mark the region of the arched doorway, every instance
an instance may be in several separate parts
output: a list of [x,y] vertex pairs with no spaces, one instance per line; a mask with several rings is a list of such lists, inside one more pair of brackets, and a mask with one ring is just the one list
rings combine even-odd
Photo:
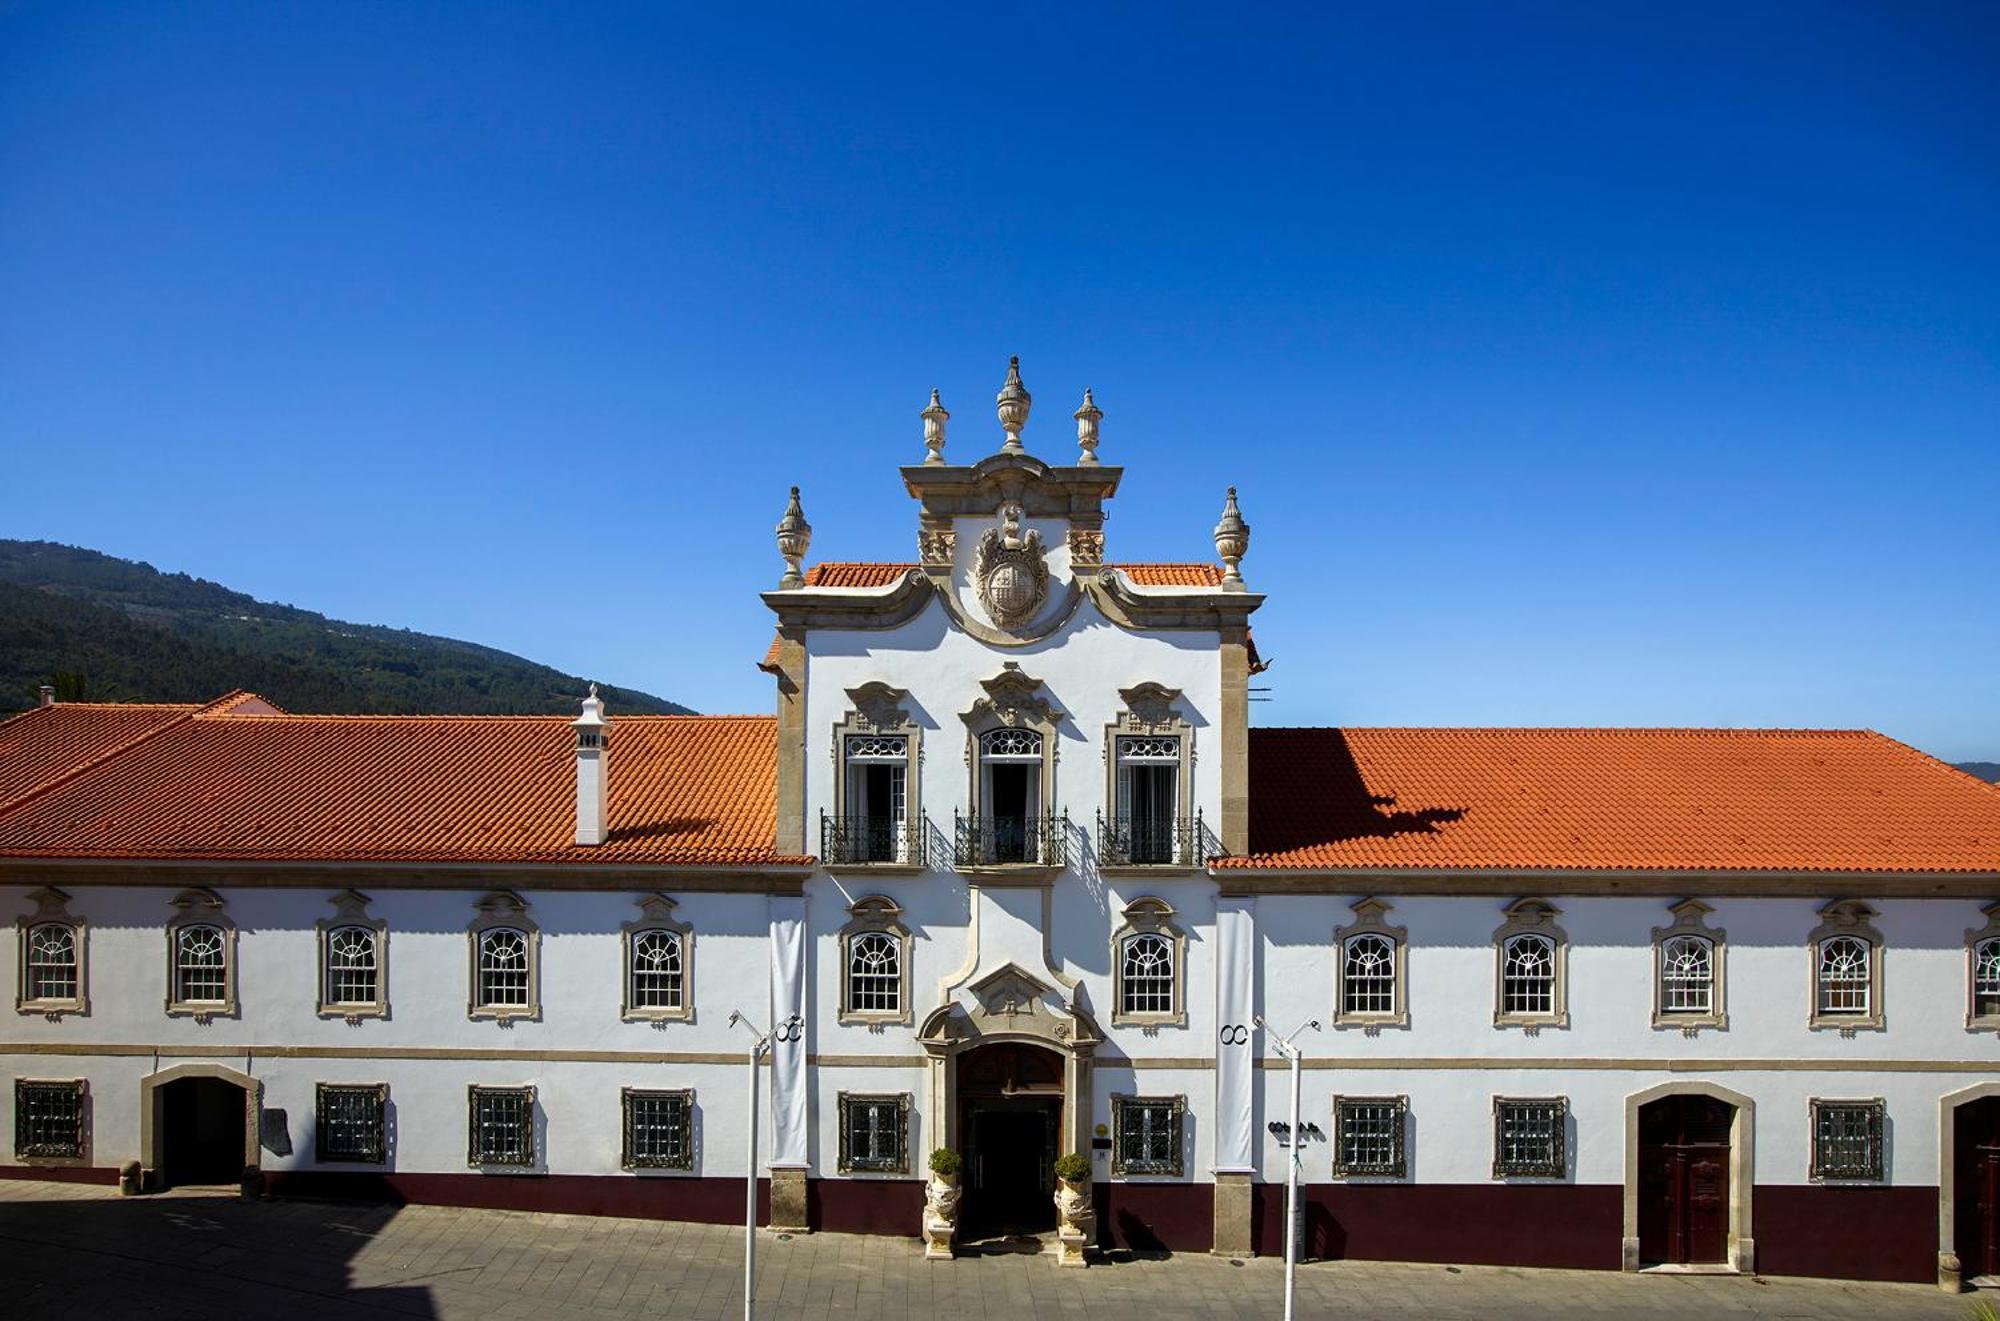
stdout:
[[1751,1231],[1754,1103],[1746,1096],[1707,1082],[1663,1084],[1627,1098],[1624,1267],[1710,1266],[1749,1272],[1754,1270],[1754,1241]]
[[958,1125],[966,1168],[961,1216],[962,1236],[969,1240],[1006,1234],[1037,1233],[1055,1228],[1053,1167],[1063,1132],[1065,1060],[1057,1051],[1022,1042],[999,1042],[970,1049],[957,1058]]
[[1973,1090],[1974,1094],[1953,1104],[1947,1097],[1947,1113],[1941,1117],[1942,1153],[1947,1170],[1941,1185],[1950,1203],[1941,1209],[1949,1218],[1950,1239],[1943,1246],[1944,1255],[1956,1254],[1958,1281],[1987,1285],[2000,1275],[2000,1094],[1989,1084]]
[[258,1167],[258,1084],[254,1078],[219,1065],[187,1064],[165,1070],[142,1080],[142,1163],[156,1185],[237,1184]]

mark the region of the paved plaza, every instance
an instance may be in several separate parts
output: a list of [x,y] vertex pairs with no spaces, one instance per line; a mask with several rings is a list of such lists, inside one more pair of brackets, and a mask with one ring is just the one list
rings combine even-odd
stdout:
[[[222,1194],[176,1193],[127,1200],[96,1186],[0,1181],[0,1317],[99,1321],[133,1318],[336,1318],[431,1317],[473,1321],[740,1317],[741,1231],[727,1227],[509,1212],[288,1201],[249,1203]],[[1281,1310],[1282,1265],[1262,1258],[1240,1264],[1196,1253],[1141,1260],[1117,1257],[1084,1271],[1061,1271],[1023,1246],[940,1263],[924,1263],[915,1240],[824,1234],[759,1240],[759,1317],[1028,1321],[1278,1317]],[[1341,1262],[1304,1265],[1299,1272],[1299,1316],[1547,1321],[1551,1318],[1950,1318],[1967,1321],[1973,1304],[1926,1287],[1760,1278],[1634,1277],[1610,1273]]]

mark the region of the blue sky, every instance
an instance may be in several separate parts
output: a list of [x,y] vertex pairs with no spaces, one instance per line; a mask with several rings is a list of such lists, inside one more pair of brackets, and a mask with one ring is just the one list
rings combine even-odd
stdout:
[[921,457],[919,408],[941,386],[960,459],[986,451],[1006,355],[1019,352],[1037,403],[1028,447],[1064,459],[1082,386],[1105,408],[1103,457],[1128,469],[1107,533],[1113,558],[1204,558],[1225,485],[1241,486],[1271,692],[1261,723],[1872,725],[1950,758],[2000,757],[2000,314],[2000,7],[1985,5],[879,7],[11,4],[0,8],[0,533],[75,542],[338,615],[470,638],[712,710],[767,710],[765,589],[780,572],[770,534],[790,482],[803,485],[818,558],[910,558],[915,520],[894,468]]

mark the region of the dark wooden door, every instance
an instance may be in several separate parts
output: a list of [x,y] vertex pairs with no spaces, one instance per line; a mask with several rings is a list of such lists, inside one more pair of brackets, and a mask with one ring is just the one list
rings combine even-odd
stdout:
[[1054,1227],[1053,1168],[1056,1140],[1056,1106],[1046,1101],[976,1103],[970,1108],[968,1142],[970,1174],[964,1208],[970,1228],[990,1234],[1039,1232]]
[[1988,1098],[1959,1106],[1954,1113],[1954,1156],[1955,1244],[1964,1278],[2000,1276],[2000,1098]]
[[1641,1261],[1650,1264],[1720,1263],[1727,1260],[1730,1192],[1730,1131],[1735,1109],[1724,1102],[1701,1096],[1665,1097],[1640,1111],[1639,1224]]
[[179,1079],[164,1085],[160,1100],[165,1178],[172,1184],[236,1183],[245,1169],[246,1107],[242,1088],[217,1078],[196,1077]]

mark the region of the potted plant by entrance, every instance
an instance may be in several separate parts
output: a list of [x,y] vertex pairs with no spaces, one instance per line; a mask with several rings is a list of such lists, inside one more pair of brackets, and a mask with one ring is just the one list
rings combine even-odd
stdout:
[[1057,1259],[1058,1266],[1087,1266],[1085,1251],[1094,1236],[1095,1215],[1091,1191],[1091,1165],[1088,1157],[1072,1151],[1061,1156],[1053,1163],[1057,1186],[1054,1199],[1058,1216]]
[[922,1228],[926,1260],[950,1259],[955,1238],[960,1196],[959,1179],[963,1163],[960,1153],[941,1148],[933,1151],[929,1158],[930,1177],[927,1183]]

